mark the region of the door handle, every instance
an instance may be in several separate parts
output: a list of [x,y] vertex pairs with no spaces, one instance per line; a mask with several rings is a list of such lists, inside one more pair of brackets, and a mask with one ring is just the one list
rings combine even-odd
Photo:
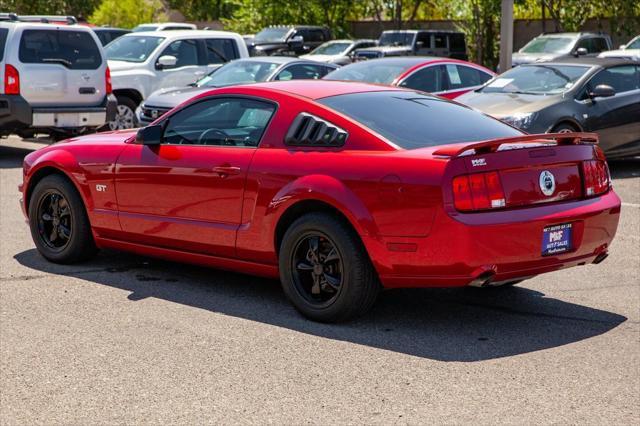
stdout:
[[242,171],[239,167],[223,165],[224,166],[219,166],[213,167],[212,171],[217,174],[222,178],[224,178],[230,175],[236,175],[240,173]]

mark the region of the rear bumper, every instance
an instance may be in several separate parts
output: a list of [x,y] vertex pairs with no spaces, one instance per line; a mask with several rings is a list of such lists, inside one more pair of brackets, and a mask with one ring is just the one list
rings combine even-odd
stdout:
[[28,129],[51,129],[68,130],[87,127],[98,127],[115,118],[117,107],[116,98],[112,95],[105,96],[101,104],[94,106],[67,106],[33,107],[20,95],[0,95],[0,130],[6,133]]
[[[491,277],[493,281],[498,282],[524,278],[569,267],[591,263],[606,252],[616,233],[620,212],[620,199],[612,190],[603,196],[587,200],[501,212],[449,215],[442,210],[437,214],[431,234],[424,238],[364,239],[384,287],[449,287],[470,285],[480,277]],[[574,224],[572,243],[573,248],[570,252],[542,257],[542,235],[544,227],[570,222]]]

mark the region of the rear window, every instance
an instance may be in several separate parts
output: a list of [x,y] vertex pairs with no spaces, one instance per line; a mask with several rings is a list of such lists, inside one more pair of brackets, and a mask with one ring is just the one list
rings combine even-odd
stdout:
[[0,61],[3,60],[5,47],[6,39],[7,39],[8,29],[4,28],[0,28]]
[[22,34],[19,50],[19,60],[24,63],[53,63],[62,65],[70,69],[96,69],[101,66],[102,60],[99,49],[93,38],[88,32],[67,30],[55,30],[25,30]]
[[487,140],[496,138],[518,136],[523,133],[503,123],[464,106],[439,98],[414,92],[384,91],[341,95],[320,99],[319,102],[348,116],[381,135],[401,148],[412,149],[455,143]]

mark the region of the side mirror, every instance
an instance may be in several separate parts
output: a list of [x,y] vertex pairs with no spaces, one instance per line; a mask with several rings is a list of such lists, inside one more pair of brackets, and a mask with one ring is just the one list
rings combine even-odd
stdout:
[[169,55],[164,55],[159,58],[156,65],[158,69],[163,69],[170,68],[174,67],[177,63],[177,59],[175,56]]
[[144,145],[159,145],[162,139],[163,127],[162,125],[151,125],[139,129],[136,136],[136,143]]
[[578,48],[575,52],[575,55],[578,56],[582,56],[587,55],[588,52],[586,48],[580,47],[582,48]]
[[304,41],[304,40],[303,36],[299,35],[295,35],[297,36],[292,37],[288,44],[292,47],[300,47],[303,45]]
[[592,98],[602,98],[611,97],[615,95],[615,91],[611,86],[603,84],[596,86],[594,90],[588,94]]

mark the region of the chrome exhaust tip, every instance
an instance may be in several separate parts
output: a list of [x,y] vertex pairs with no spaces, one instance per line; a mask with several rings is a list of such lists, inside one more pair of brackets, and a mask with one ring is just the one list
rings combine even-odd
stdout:
[[494,271],[486,271],[481,274],[469,283],[468,286],[477,287],[482,287],[490,285],[493,280],[495,273]]
[[594,264],[598,264],[602,262],[609,256],[608,252],[603,252],[596,257],[592,263]]

